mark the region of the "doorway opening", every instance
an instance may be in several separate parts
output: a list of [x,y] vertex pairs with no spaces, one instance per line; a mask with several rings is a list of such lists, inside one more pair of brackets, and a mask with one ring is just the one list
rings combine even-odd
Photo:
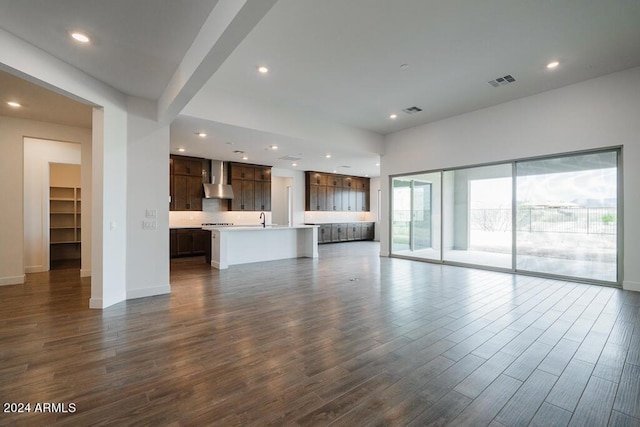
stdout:
[[49,245],[49,270],[75,269],[80,270],[81,266],[81,172],[80,165],[55,163],[50,163],[49,172]]

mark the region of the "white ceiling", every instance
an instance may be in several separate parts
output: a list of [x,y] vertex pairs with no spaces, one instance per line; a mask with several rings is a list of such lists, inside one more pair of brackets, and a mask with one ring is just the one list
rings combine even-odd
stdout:
[[[34,120],[90,129],[92,121],[92,109],[88,106],[11,74],[0,70],[0,116],[6,116],[30,120]],[[10,101],[19,101],[22,107],[17,109],[6,104]]]
[[[126,94],[148,99],[158,99],[208,15],[216,4],[216,0],[7,0],[0,0],[0,28],[5,30],[44,50]],[[91,44],[82,46],[70,42],[69,33],[78,29],[92,38]]]
[[[199,95],[214,104],[218,94],[230,94],[247,102],[287,110],[323,121],[375,132],[382,135],[640,65],[640,0],[488,0],[279,0],[203,87]],[[37,46],[127,94],[156,100],[159,96],[203,23],[217,2],[208,0],[0,0],[0,27]],[[282,132],[275,134],[241,122],[231,123],[213,114],[177,118],[171,129],[172,151],[183,145],[189,154],[226,159],[230,148],[250,151],[250,162],[290,167],[266,147],[275,143],[282,147],[277,156],[301,154],[305,161],[303,169],[330,170],[347,164],[354,168],[338,172],[377,175],[376,154],[346,146],[333,151],[333,163],[327,165],[321,141]],[[90,46],[79,47],[68,42],[67,31],[77,28],[86,30],[96,41]],[[517,82],[495,88],[486,82],[510,73]],[[402,108],[419,106],[423,111],[410,116],[401,112]],[[204,129],[210,134],[206,141],[196,138],[193,132]],[[256,65],[269,65],[269,75],[257,75]],[[544,66],[553,59],[561,62],[557,69],[549,72]],[[397,120],[389,120],[390,113],[398,113]]]
[[[286,169],[323,171],[349,175],[366,176],[379,176],[380,155],[368,151],[351,149],[346,147],[327,149],[327,144],[318,144],[297,138],[215,122],[184,116],[180,116],[173,121],[170,132],[172,153],[230,161],[263,164]],[[196,132],[206,132],[207,138],[201,138]],[[178,148],[187,148],[184,153],[179,152]],[[327,153],[332,154],[331,158],[325,158]],[[241,160],[245,155],[248,160]]]
[[[245,97],[298,108],[338,122],[384,134],[552,89],[616,71],[640,65],[640,1],[622,0],[489,0],[279,0],[209,81],[210,90],[221,89]],[[486,82],[508,74],[514,76],[518,82],[495,89]],[[267,64],[271,70],[267,79],[256,76],[256,64]],[[399,111],[412,105],[424,109],[421,113],[409,116]],[[551,73],[544,67],[552,60],[561,61],[560,67]],[[393,121],[388,118],[391,113],[398,113],[398,119]],[[404,71],[400,67],[403,63],[410,65]]]

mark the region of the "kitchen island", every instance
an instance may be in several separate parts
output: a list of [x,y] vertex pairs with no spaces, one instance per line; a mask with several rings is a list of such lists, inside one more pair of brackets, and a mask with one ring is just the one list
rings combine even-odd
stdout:
[[310,225],[299,225],[290,227],[280,226],[261,226],[203,227],[204,230],[211,230],[211,243],[212,247],[211,266],[218,269],[225,269],[232,265],[301,257],[318,258],[318,226]]

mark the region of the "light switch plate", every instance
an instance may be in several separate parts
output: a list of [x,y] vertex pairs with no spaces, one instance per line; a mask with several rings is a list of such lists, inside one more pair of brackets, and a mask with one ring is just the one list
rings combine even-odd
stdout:
[[142,228],[145,230],[152,230],[157,229],[157,222],[154,220],[143,220],[142,223]]

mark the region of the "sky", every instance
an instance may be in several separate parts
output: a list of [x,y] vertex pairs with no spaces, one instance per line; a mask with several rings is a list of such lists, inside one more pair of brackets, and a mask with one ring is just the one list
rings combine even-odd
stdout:
[[[517,178],[517,198],[519,204],[527,204],[540,205],[557,203],[566,204],[592,199],[609,201],[617,199],[617,174],[615,168],[522,176]],[[471,181],[470,189],[471,209],[494,208],[511,208],[511,177]]]

